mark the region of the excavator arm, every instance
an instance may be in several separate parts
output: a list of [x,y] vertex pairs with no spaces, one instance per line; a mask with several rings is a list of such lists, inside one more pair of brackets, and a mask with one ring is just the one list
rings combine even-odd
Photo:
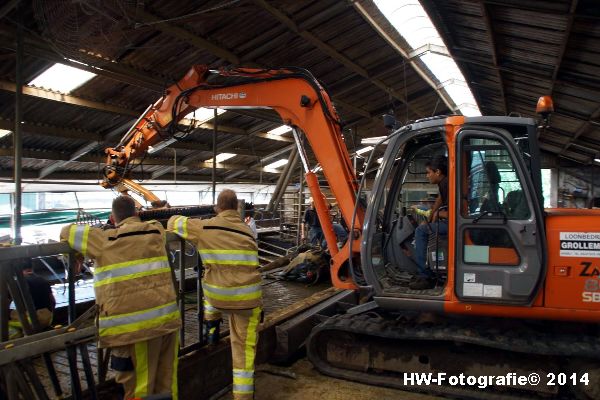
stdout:
[[[350,158],[342,137],[340,120],[328,94],[309,71],[298,68],[274,69],[254,69],[242,68],[210,70],[205,66],[196,65],[178,82],[167,89],[163,97],[149,107],[125,135],[117,147],[106,149],[107,159],[103,187],[113,187],[129,175],[133,165],[131,161],[144,155],[149,147],[165,139],[180,138],[186,134],[181,132],[178,123],[185,115],[200,107],[230,109],[271,108],[281,116],[283,123],[292,127],[306,175],[306,181],[315,202],[315,206],[332,258],[332,281],[336,287],[347,289],[357,288],[348,271],[348,262],[351,257],[356,266],[359,261],[360,241],[365,211],[359,206],[353,219],[356,205],[357,182]],[[339,206],[347,226],[351,228],[350,238],[342,249],[338,250],[335,235],[328,211],[328,206],[319,186],[317,176],[310,170],[300,137],[304,133],[320,165]]]
[[122,178],[116,186],[115,184],[115,189],[122,194],[128,194],[128,192],[132,192],[141,197],[147,202],[150,203],[151,207],[154,209],[163,207],[167,205],[166,201],[162,200],[151,191],[144,187],[138,183],[128,178]]

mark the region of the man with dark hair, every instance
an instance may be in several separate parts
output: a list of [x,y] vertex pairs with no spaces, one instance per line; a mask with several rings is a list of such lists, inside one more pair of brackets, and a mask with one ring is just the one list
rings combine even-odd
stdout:
[[229,320],[233,365],[233,399],[253,400],[254,392],[254,365],[258,335],[257,331],[262,313],[262,280],[258,268],[258,249],[251,230],[242,220],[237,210],[237,197],[234,191],[226,189],[219,194],[216,207],[217,216],[206,220],[192,219],[182,216],[172,216],[168,222],[168,228],[183,238],[188,240],[196,246],[201,258],[204,269],[204,275],[202,285],[205,297],[204,310],[208,343],[217,343],[219,335],[219,325],[222,313],[229,313]]
[[112,218],[116,226],[113,230],[74,224],[63,228],[60,238],[88,258],[95,259],[94,287],[99,313],[99,348],[111,347],[112,353],[111,367],[117,371],[116,381],[123,384],[125,391],[125,399],[141,398],[156,394],[171,393],[173,399],[177,399],[178,330],[182,326],[165,243],[165,233],[161,224],[156,221],[142,222],[137,215],[134,200],[128,196],[119,196],[112,202]]
[[[48,281],[34,273],[30,260],[23,267],[22,272],[28,287],[36,313],[40,328],[44,329],[50,326],[53,317],[53,313],[56,303],[51,287]],[[15,339],[23,336],[23,329],[16,310],[12,310],[10,314],[9,327],[9,339]]]
[[447,222],[448,214],[448,189],[447,166],[447,160],[445,156],[436,156],[426,163],[426,175],[430,183],[438,185],[439,193],[433,205],[427,222],[418,226],[415,232],[415,244],[416,262],[419,270],[419,274],[416,280],[410,283],[409,287],[414,290],[421,290],[433,288],[435,284],[433,272],[426,265],[427,246],[430,233],[437,233],[441,235],[446,235],[448,231],[448,226]]

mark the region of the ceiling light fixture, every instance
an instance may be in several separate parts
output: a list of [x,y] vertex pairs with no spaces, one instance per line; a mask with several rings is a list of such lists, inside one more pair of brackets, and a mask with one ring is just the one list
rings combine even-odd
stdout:
[[279,127],[271,130],[266,133],[270,134],[279,136],[292,130],[291,126],[283,125]]
[[289,162],[289,160],[287,159],[281,159],[265,166],[264,168],[267,169],[276,169],[281,167]]
[[216,156],[216,162],[219,163],[223,162],[236,156],[238,154],[230,153],[221,153]]
[[62,64],[56,63],[27,84],[29,85],[39,87],[67,94],[79,87],[91,79],[96,76],[96,74],[76,68]]
[[356,152],[357,155],[361,155],[362,154],[373,150],[374,148],[373,146],[369,146],[358,150]]

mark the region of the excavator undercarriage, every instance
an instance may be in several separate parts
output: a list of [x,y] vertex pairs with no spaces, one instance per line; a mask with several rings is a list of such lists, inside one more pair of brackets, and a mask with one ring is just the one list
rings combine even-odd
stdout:
[[[398,314],[371,311],[360,315],[345,314],[331,318],[313,329],[307,344],[308,357],[320,372],[337,378],[462,399],[518,399],[531,398],[600,399],[600,343],[597,326],[583,324],[566,328],[555,322],[478,319],[407,312]],[[540,380],[534,385],[536,377]]]

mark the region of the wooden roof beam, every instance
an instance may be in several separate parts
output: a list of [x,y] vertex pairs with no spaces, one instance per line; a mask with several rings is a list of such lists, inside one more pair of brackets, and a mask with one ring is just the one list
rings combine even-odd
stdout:
[[559,155],[563,155],[571,145],[573,145],[575,140],[577,140],[580,136],[586,132],[589,126],[594,124],[594,120],[600,117],[600,106],[592,114],[589,119],[590,120],[585,121],[569,140],[569,142],[564,145],[562,149],[559,153]]
[[[476,65],[490,69],[497,69],[502,72],[514,75],[522,78],[529,79],[549,85],[552,81],[551,77],[539,74],[536,74],[529,72],[520,71],[509,67],[501,66],[496,67],[488,62],[476,59],[479,54],[468,51],[467,49],[458,50],[453,48],[453,58],[457,61],[464,63]],[[588,85],[582,84],[575,82],[556,79],[555,83],[561,84],[575,88],[587,90],[593,89]]]
[[571,5],[569,10],[569,14],[563,40],[561,44],[557,58],[556,64],[553,72],[551,86],[550,91],[550,95],[552,95],[560,68],[564,57],[571,33],[573,24],[575,19],[575,12],[578,4],[578,0],[572,0]]
[[[177,39],[182,40],[202,50],[207,51],[218,57],[227,61],[232,64],[237,65],[241,63],[240,57],[233,52],[218,45],[207,39],[181,28],[172,26],[167,23],[152,24],[158,30]],[[344,102],[335,98],[336,103],[352,112],[367,118],[372,118],[368,111]],[[140,16],[143,22],[155,22],[161,20],[148,12],[136,12],[139,20]],[[260,67],[259,64],[247,62],[246,65],[249,66]]]
[[8,13],[12,11],[12,9],[16,7],[20,0],[10,0],[0,7],[0,18],[1,18],[5,17]]
[[[261,165],[265,162],[277,157],[281,156],[286,153],[291,151],[297,145],[293,144],[273,152],[265,157],[261,158],[258,162],[253,163],[248,166],[249,168],[253,168]],[[244,171],[237,171],[225,176],[224,181],[228,181],[242,174]]]
[[[95,150],[102,143],[96,142],[92,142],[82,146],[70,155],[68,161],[58,161],[45,167],[41,170],[38,178],[41,179],[49,175],[58,169],[68,165],[70,162],[75,161]],[[127,130],[131,125],[131,121],[129,121],[111,130],[103,136],[104,141],[109,142]]]
[[[130,110],[114,105],[93,101],[70,95],[60,93],[40,88],[27,86],[23,86],[23,94],[33,97],[42,98],[40,99],[55,101],[72,105],[89,108],[100,111],[115,113],[124,115],[128,115],[137,117],[140,113],[136,111]],[[0,90],[16,93],[16,86],[14,83],[6,81],[0,81]]]
[[[73,172],[57,172],[52,175],[52,181],[70,181],[79,182],[86,180],[94,182],[98,181],[99,177],[97,172],[86,172],[77,171]],[[212,182],[210,177],[188,174],[177,174],[177,181],[193,182],[204,183],[208,183]],[[34,170],[24,170],[22,173],[24,180],[36,182],[38,172]],[[13,170],[0,170],[0,179],[9,180],[9,181],[13,179]],[[150,180],[150,173],[145,171],[142,175],[141,171],[135,179],[146,180]],[[235,183],[248,183],[252,184],[257,183],[256,180],[239,180]],[[169,181],[173,181],[174,177],[171,173],[160,180]]]
[[[88,65],[66,59],[47,44],[44,38],[28,31],[24,36],[25,45],[23,50],[26,54],[52,62],[64,64],[115,80],[135,86],[140,87],[162,94],[168,82],[174,80],[169,78],[152,74],[146,71],[141,71],[122,63],[110,62],[95,56],[82,52],[78,59]],[[0,46],[16,51],[16,45],[14,39],[16,35],[16,29],[6,25],[0,24]]]
[[485,3],[480,2],[480,9],[485,23],[487,36],[490,46],[489,45],[492,55],[492,60],[499,83],[499,91],[503,105],[503,109],[504,115],[507,115],[509,111],[507,100],[505,93],[505,88],[501,72],[498,68],[499,64],[498,59],[497,44],[494,38],[494,34],[491,19],[489,14]]
[[[71,129],[69,128],[59,127],[44,125],[28,122],[22,122],[22,128],[25,133],[53,137],[72,139],[86,140],[98,142],[102,140],[102,135],[87,131]],[[13,130],[15,126],[15,122],[12,120],[4,119],[0,119],[0,129]]]
[[[61,127],[43,125],[27,122],[23,122],[23,132],[30,134],[71,139],[88,140],[91,142],[98,142],[105,146],[115,145],[116,143],[108,134],[103,136],[89,131],[77,130]],[[206,151],[213,151],[211,146],[193,142],[178,141],[169,147],[183,150]],[[247,149],[239,148],[234,149],[237,154],[251,156],[264,156],[270,154],[262,150],[251,151]],[[13,130],[15,121],[0,119],[0,129]]]
[[264,0],[253,0],[255,4],[262,8],[286,26],[292,31],[335,60],[336,60],[358,75],[362,76],[387,93],[406,105],[417,117],[422,117],[428,114],[407,103],[405,96],[379,79],[372,77],[367,70],[345,56],[330,45],[324,42],[309,31],[301,29],[293,20],[284,13]]

